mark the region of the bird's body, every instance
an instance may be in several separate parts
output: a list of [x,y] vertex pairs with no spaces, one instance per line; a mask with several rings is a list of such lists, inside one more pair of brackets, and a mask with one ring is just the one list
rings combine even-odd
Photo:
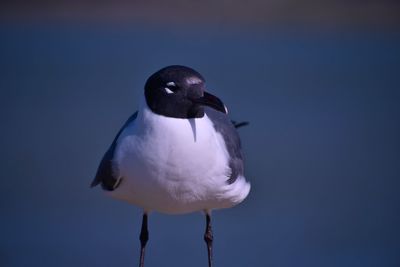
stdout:
[[183,66],[169,66],[153,74],[146,82],[144,97],[137,112],[132,115],[121,129],[102,159],[92,186],[101,185],[108,195],[128,202],[142,208],[144,212],[140,237],[141,243],[140,267],[144,265],[144,249],[148,239],[147,222],[147,215],[151,210],[171,214],[178,214],[199,211],[205,211],[207,220],[206,231],[204,238],[207,244],[210,267],[212,262],[211,257],[212,232],[210,210],[232,207],[245,199],[250,190],[250,184],[244,179],[244,167],[239,136],[234,125],[227,115],[227,109],[220,99],[205,91],[204,79],[198,72]]
[[229,154],[222,135],[214,129],[213,121],[207,115],[217,112],[208,108],[202,118],[183,119],[179,118],[171,118],[155,114],[147,107],[146,103],[143,103],[136,119],[129,123],[122,131],[116,142],[116,147],[114,153],[114,174],[122,180],[116,189],[108,192],[110,196],[127,201],[140,207],[147,211],[157,211],[165,213],[184,213],[224,208],[230,207],[242,201],[248,194],[250,187],[245,181],[243,176],[239,176],[234,183],[227,183],[232,172],[228,165]]

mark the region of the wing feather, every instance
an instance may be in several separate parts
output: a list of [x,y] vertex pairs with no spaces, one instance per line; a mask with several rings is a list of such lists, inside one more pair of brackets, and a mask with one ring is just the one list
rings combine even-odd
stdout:
[[205,112],[210,119],[213,123],[215,130],[221,134],[225,142],[226,148],[230,156],[229,165],[231,172],[229,179],[227,181],[228,185],[234,183],[238,177],[244,175],[244,167],[243,154],[242,154],[240,138],[234,124],[231,121],[226,114],[223,113],[210,108],[205,108]]
[[126,126],[136,119],[138,112],[136,112],[131,116],[130,116],[123,126],[119,131],[113,141],[111,145],[104,155],[97,170],[96,175],[94,179],[91,184],[91,187],[98,186],[96,185],[101,184],[102,188],[105,190],[111,191],[118,187],[120,181],[119,178],[114,176],[113,167],[113,159],[117,141],[120,135]]

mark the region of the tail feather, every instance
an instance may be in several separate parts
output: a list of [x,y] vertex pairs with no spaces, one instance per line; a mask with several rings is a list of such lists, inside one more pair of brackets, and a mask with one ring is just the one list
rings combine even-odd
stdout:
[[238,128],[249,125],[249,122],[245,121],[241,122],[233,121],[232,119],[232,123],[236,129],[237,128]]

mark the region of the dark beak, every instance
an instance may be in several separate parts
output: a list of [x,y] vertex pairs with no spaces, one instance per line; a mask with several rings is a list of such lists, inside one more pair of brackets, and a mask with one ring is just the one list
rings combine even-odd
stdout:
[[205,91],[203,97],[197,98],[193,98],[191,99],[194,103],[206,106],[208,106],[223,113],[227,114],[227,111],[224,104],[223,103],[219,98]]

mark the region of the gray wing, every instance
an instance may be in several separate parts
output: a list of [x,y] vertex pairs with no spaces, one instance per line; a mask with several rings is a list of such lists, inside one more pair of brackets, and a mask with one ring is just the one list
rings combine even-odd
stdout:
[[111,145],[104,155],[101,161],[99,166],[95,177],[91,184],[91,187],[98,186],[96,185],[100,184],[104,190],[111,191],[118,187],[118,177],[114,177],[113,172],[113,158],[117,140],[125,127],[129,124],[136,119],[138,112],[136,112],[131,116],[130,116],[123,126],[119,131],[113,141]]
[[205,108],[205,112],[210,119],[213,123],[215,130],[221,134],[225,142],[227,150],[229,154],[230,158],[229,162],[229,166],[231,170],[231,174],[226,183],[230,184],[234,183],[239,176],[244,174],[244,169],[243,154],[242,154],[240,138],[234,124],[230,120],[227,115],[221,112],[215,110],[211,108]]

